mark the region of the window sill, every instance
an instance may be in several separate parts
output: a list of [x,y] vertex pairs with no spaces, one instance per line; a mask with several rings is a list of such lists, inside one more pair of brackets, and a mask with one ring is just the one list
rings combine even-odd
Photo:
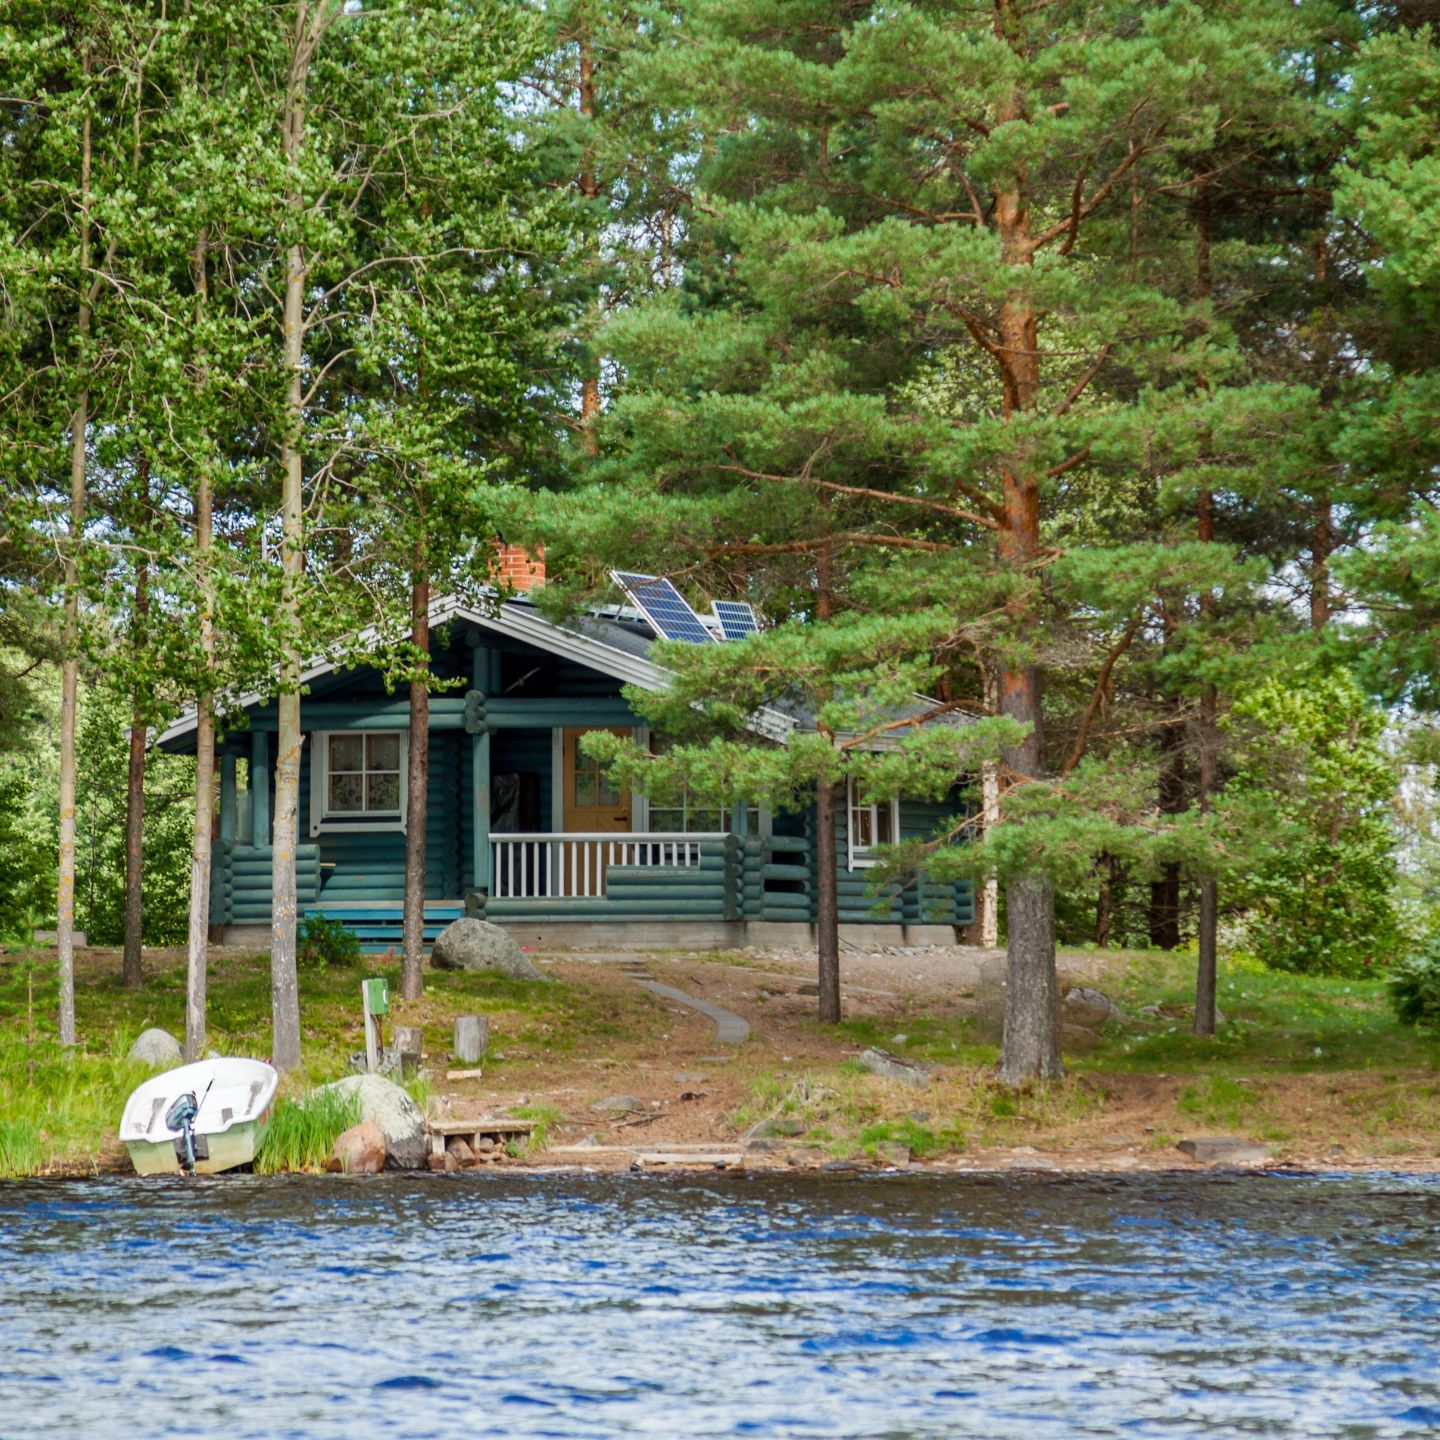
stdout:
[[402,817],[383,816],[370,819],[359,818],[351,819],[327,818],[311,825],[310,829],[312,835],[327,833],[354,832],[358,833],[373,832],[384,833],[405,831],[405,823]]

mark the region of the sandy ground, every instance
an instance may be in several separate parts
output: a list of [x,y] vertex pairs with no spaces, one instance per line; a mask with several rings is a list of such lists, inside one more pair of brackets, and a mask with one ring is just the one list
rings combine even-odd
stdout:
[[[553,1106],[560,1118],[549,1126],[547,1151],[514,1164],[601,1167],[628,1166],[673,1146],[720,1157],[743,1154],[745,1166],[839,1166],[845,1145],[839,1126],[831,1145],[781,1136],[748,1143],[747,1131],[768,1109],[756,1100],[824,1080],[842,1062],[855,1059],[860,1048],[814,1024],[813,951],[751,950],[710,956],[571,952],[537,957],[544,968],[573,983],[608,990],[647,976],[734,1011],[751,1023],[751,1039],[734,1051],[716,1045],[712,1022],[678,1003],[657,998],[668,1018],[663,1038],[644,1048],[624,1046],[566,1063],[562,1084],[544,1056],[507,1053],[492,1085],[485,1080],[446,1083],[436,1071],[436,1105],[450,1113],[494,1112],[516,1104]],[[1174,1147],[1180,1137],[1226,1133],[1180,1115],[1176,1104],[1193,1075],[1080,1074],[1066,1083],[1071,1099],[1032,1119],[1011,1124],[1003,1143],[970,1140],[962,1152],[924,1161],[926,1169],[1046,1169],[1072,1172],[1207,1169]],[[1362,1142],[1330,1143],[1329,1135],[1353,1135],[1357,1093],[1363,1106],[1366,1076],[1264,1076],[1268,1114],[1285,1118],[1296,1138],[1269,1146],[1269,1163],[1303,1169],[1440,1169],[1440,1146],[1421,1143],[1405,1154],[1371,1155]],[[897,948],[843,954],[842,979],[847,1018],[866,1016],[901,1027],[917,1010],[966,1012],[985,963],[999,958],[982,950]],[[851,1078],[867,1105],[887,1118],[920,1117],[934,1127],[974,1108],[976,1088],[989,1086],[988,1075],[960,1066],[940,1068],[927,1091],[866,1075]],[[1070,956],[1061,964],[1064,983],[1097,981],[1104,957]],[[609,1115],[593,1108],[600,1100],[630,1095],[643,1107],[633,1114]]]

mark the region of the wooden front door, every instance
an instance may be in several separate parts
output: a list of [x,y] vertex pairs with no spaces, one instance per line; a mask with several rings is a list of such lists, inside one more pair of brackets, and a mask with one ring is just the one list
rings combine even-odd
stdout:
[[[567,832],[593,832],[616,833],[629,832],[631,828],[631,796],[617,790],[601,765],[579,751],[579,741],[593,727],[564,729],[563,802],[563,829]],[[611,732],[627,737],[631,733],[628,729],[618,729]]]

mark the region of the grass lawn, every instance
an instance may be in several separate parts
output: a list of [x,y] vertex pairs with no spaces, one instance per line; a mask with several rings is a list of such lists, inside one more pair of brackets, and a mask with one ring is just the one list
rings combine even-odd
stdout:
[[[0,1176],[106,1166],[121,1158],[115,1134],[128,1093],[150,1072],[124,1058],[140,1031],[157,1025],[184,1039],[185,960],[179,951],[146,951],[146,983],[134,992],[122,987],[117,952],[93,950],[78,955],[76,983],[77,1054],[66,1057],[56,1043],[57,980],[54,952],[10,949],[0,951]],[[512,981],[500,976],[426,971],[426,994],[416,1003],[399,1001],[399,961],[367,955],[356,968],[302,969],[300,980],[304,1067],[282,1080],[281,1104],[346,1073],[349,1057],[365,1049],[358,987],[363,976],[384,975],[390,980],[392,1023],[425,1025],[428,1048],[447,1050],[455,1013],[487,1014],[491,1037],[485,1070],[500,1078],[508,1067],[522,1073],[536,1050],[561,1061],[578,1050],[643,1048],[664,1023],[664,1014],[647,993],[631,987],[620,993],[568,984]],[[269,1059],[270,983],[268,954],[220,949],[211,952],[208,1047],[223,1053]],[[305,1147],[329,1149],[322,1133]]]

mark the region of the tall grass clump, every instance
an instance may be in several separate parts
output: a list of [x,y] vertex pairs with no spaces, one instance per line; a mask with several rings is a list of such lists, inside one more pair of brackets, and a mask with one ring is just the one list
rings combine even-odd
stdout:
[[268,1174],[321,1168],[330,1157],[336,1140],[341,1133],[360,1122],[361,1115],[359,1095],[321,1090],[301,1097],[280,1099],[276,1103],[263,1144],[255,1162],[255,1172]]
[[34,1039],[0,1032],[0,1176],[36,1175],[56,1165],[77,1166],[96,1165],[115,1142],[124,1105],[131,1091],[149,1073],[145,1067],[129,1061],[120,1045],[110,1053],[95,1055],[76,1050],[67,1052],[51,1039]]

